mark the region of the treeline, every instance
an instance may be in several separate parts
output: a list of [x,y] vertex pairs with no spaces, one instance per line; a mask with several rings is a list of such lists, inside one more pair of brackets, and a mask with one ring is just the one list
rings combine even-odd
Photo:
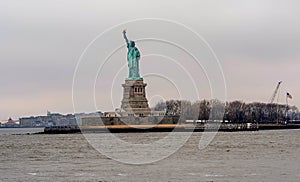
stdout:
[[159,111],[165,110],[166,115],[180,115],[181,119],[190,120],[220,120],[232,122],[275,122],[279,121],[280,122],[288,120],[299,120],[300,116],[298,108],[295,106],[288,106],[281,104],[262,103],[260,102],[246,103],[242,101],[234,101],[225,103],[215,99],[213,100],[205,100],[197,101],[193,103],[189,101],[183,100],[171,100],[164,102],[160,102],[155,105],[154,110]]

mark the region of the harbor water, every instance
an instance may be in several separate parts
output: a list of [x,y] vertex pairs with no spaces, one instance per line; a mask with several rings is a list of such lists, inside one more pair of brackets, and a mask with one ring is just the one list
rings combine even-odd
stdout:
[[[48,135],[44,134],[34,135],[26,133],[40,132],[41,129],[19,128],[20,129],[0,128],[0,181],[299,181],[300,177],[300,130],[272,130],[256,131],[234,132],[219,132],[209,145],[205,149],[199,150],[198,146],[202,133],[193,133],[186,143],[180,149],[170,156],[164,159],[148,164],[134,165],[121,163],[102,154],[95,150],[82,134],[66,134]],[[166,133],[118,133],[113,135],[128,142],[139,143],[144,143],[151,142],[158,140],[166,135]],[[110,151],[113,153],[118,153],[126,151],[126,149],[121,149],[118,151]],[[185,134],[180,132],[175,134],[180,138]],[[100,135],[104,137],[107,133],[96,133],[93,135]]]

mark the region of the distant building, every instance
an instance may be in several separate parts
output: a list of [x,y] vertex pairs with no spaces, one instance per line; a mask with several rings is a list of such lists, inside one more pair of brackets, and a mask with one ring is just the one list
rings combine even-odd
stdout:
[[12,118],[9,118],[7,122],[8,123],[4,123],[8,125],[13,125],[17,124],[17,122],[12,120]]
[[10,117],[7,121],[7,122],[0,123],[3,125],[1,126],[8,127],[15,127],[19,126],[19,121],[18,120],[14,120],[11,118]]
[[20,124],[21,126],[26,127],[36,127],[55,126],[64,126],[77,125],[75,117],[73,114],[70,114],[64,115],[56,113],[52,114],[49,112],[47,112],[47,116],[35,116],[19,118]]
[[99,111],[98,112],[90,113],[76,113],[75,116],[76,120],[78,125],[81,126],[82,124],[82,119],[90,117],[102,117],[103,115],[103,113]]
[[101,116],[103,115],[102,112],[91,113],[85,114],[87,113],[80,113],[63,115],[58,113],[52,113],[48,111],[46,116],[35,116],[19,118],[20,124],[21,126],[26,127],[38,127],[57,126],[72,126],[81,125],[81,119],[85,117],[97,116]]

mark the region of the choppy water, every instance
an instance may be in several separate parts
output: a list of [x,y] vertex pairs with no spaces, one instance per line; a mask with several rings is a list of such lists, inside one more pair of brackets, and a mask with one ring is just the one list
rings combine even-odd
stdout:
[[[199,139],[202,133],[194,133],[183,147],[174,154],[163,160],[149,164],[143,165],[130,165],[117,162],[101,154],[90,145],[82,134],[48,135],[10,135],[18,133],[18,130],[0,129],[0,181],[299,181],[300,177],[300,130],[257,131],[253,132],[218,133],[210,145],[203,150],[198,150]],[[135,143],[144,142],[150,142],[158,139],[166,135],[165,133],[127,133],[115,135],[122,139]],[[21,129],[19,133],[37,132]],[[185,133],[178,133],[179,137]],[[103,133],[95,135],[107,135]],[[122,150],[111,152],[122,152]]]

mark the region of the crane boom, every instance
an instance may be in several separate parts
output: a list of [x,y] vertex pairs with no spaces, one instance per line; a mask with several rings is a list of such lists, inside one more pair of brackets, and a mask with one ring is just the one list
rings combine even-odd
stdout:
[[283,81],[279,81],[272,96],[270,100],[270,103],[273,103],[276,96],[278,92],[280,85],[282,82]]

